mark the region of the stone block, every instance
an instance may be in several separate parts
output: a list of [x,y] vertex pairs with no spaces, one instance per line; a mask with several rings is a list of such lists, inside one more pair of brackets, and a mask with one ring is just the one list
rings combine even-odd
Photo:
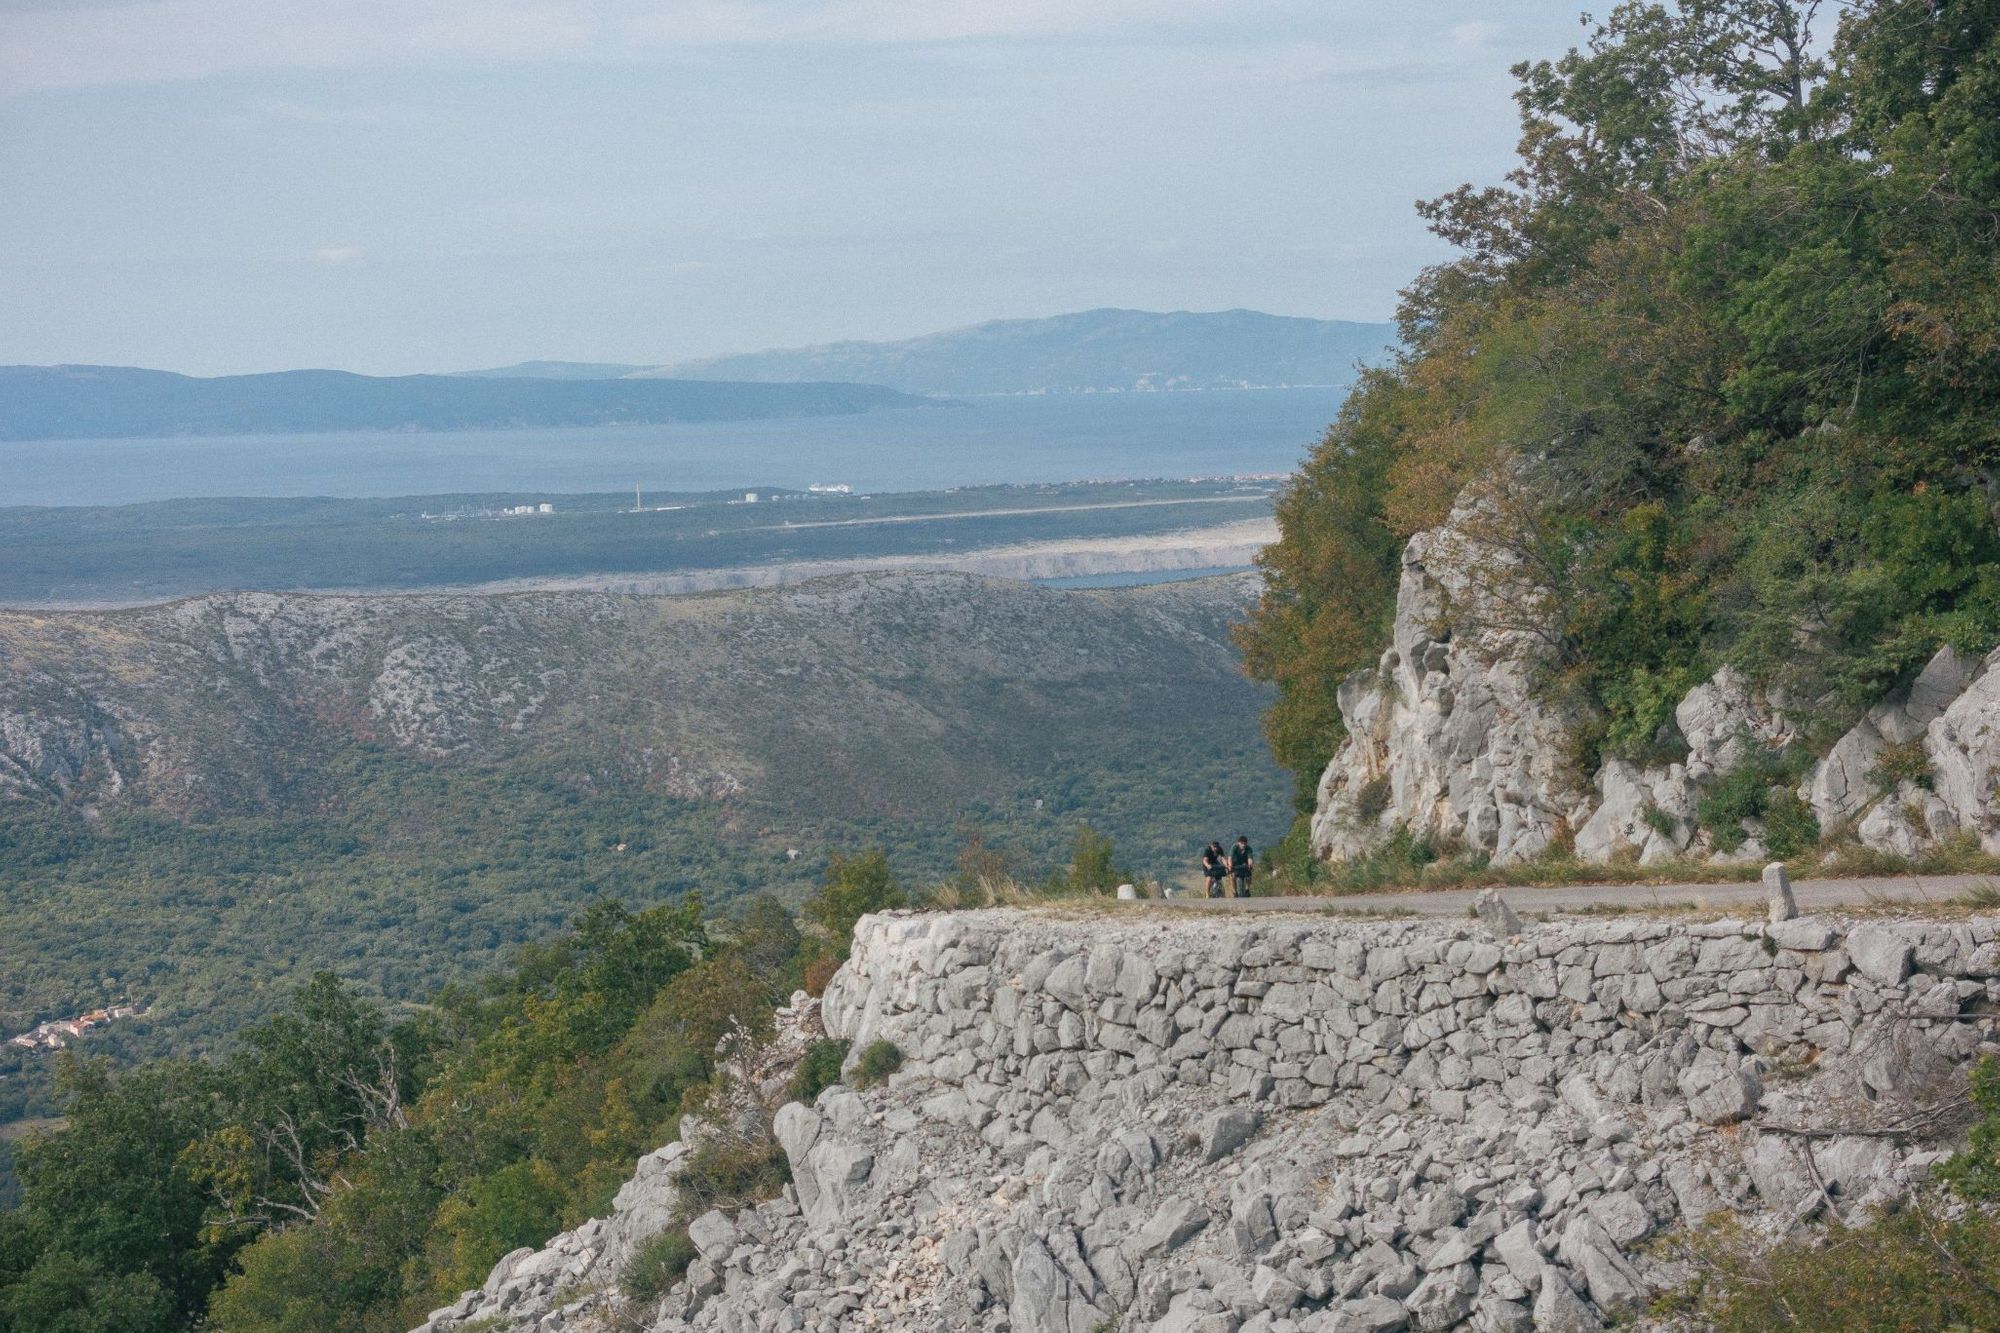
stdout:
[[1914,943],[1906,929],[1889,925],[1867,924],[1855,928],[1848,934],[1845,949],[1856,971],[1883,986],[1898,985],[1909,975],[1913,963]]
[[1231,1106],[1217,1109],[1202,1118],[1199,1133],[1200,1149],[1204,1163],[1213,1163],[1233,1153],[1254,1135],[1262,1123],[1262,1114],[1252,1107]]

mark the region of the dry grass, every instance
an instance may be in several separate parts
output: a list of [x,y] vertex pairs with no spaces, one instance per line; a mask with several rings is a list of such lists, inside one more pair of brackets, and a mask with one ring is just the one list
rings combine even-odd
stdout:
[[[1582,861],[1567,853],[1554,853],[1535,860],[1495,867],[1484,856],[1458,853],[1423,861],[1409,856],[1381,855],[1328,868],[1328,878],[1308,891],[1325,896],[1370,892],[1420,892],[1452,889],[1557,887],[1604,884],[1629,886],[1746,883],[1758,880],[1763,864],[1728,865],[1687,858],[1670,859],[1643,866],[1631,857],[1600,863]],[[1785,862],[1792,879],[1933,876],[1968,874],[2000,874],[2000,858],[1981,851],[1976,839],[1966,834],[1910,860],[1867,849],[1847,837],[1810,854]],[[1990,905],[2000,906],[2000,891]]]

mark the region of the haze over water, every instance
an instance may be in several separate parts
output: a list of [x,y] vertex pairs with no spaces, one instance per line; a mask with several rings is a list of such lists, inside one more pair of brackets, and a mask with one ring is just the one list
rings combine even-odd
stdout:
[[659,491],[843,483],[864,491],[932,490],[975,484],[1290,472],[1333,419],[1346,390],[1321,388],[1218,392],[976,398],[957,406],[792,420],[577,429],[34,441],[0,444],[0,505],[102,505],[217,495],[369,497],[474,492],[604,492],[639,486]]

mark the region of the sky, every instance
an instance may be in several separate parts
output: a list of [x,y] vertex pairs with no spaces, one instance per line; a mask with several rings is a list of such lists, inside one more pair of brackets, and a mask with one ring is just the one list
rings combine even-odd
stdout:
[[1413,201],[1506,172],[1516,135],[1508,66],[1577,44],[1578,8],[1542,0],[497,0],[0,0],[0,363],[136,364],[206,375],[321,365],[377,374],[464,369],[538,358],[646,363],[847,338],[897,338],[984,321],[1108,306],[1163,310],[1249,308],[1322,318],[1389,319],[1399,287],[1448,252],[1424,231]]

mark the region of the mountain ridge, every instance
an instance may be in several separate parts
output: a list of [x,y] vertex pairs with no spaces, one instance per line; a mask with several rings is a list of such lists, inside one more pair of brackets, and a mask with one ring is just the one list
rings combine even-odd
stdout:
[[204,378],[136,367],[61,365],[57,366],[0,366],[0,440],[169,437],[230,434],[289,434],[357,430],[418,431],[654,424],[682,421],[746,420],[841,414],[920,406],[920,400],[883,387],[852,384],[491,378],[432,375],[375,377],[334,370],[300,370]]
[[220,592],[124,611],[0,614],[0,796],[65,806],[144,805],[182,814],[242,807],[277,809],[311,795],[313,754],[350,741],[384,745],[435,763],[562,762],[597,782],[632,784],[684,800],[752,800],[798,814],[935,819],[1062,765],[1048,734],[1095,734],[1113,714],[1146,731],[1138,710],[1173,703],[1248,723],[1264,694],[1238,674],[1227,628],[1255,591],[1254,574],[1119,590],[1060,590],[960,573],[879,572],[836,575],[784,587],[668,596],[598,592],[338,594]]
[[1351,383],[1356,362],[1381,361],[1396,339],[1393,325],[1279,316],[1251,310],[1154,312],[1104,307],[1050,317],[995,320],[890,342],[853,340],[689,360],[636,374],[634,378],[728,378],[760,383],[829,378],[879,384],[914,393],[957,395],[1321,386]]

